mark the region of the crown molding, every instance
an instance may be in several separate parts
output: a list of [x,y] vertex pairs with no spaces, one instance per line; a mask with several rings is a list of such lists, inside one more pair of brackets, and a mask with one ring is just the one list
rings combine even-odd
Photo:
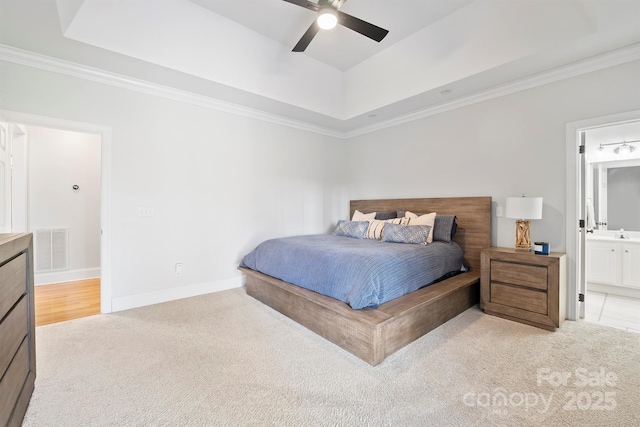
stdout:
[[178,89],[80,64],[2,44],[0,44],[0,60],[96,82],[176,101],[263,121],[336,138],[344,138],[344,132],[312,124],[256,109]]
[[315,125],[233,103],[162,85],[83,65],[6,45],[0,43],[0,60],[40,69],[164,98],[193,105],[216,110],[340,139],[348,139],[478,103],[588,73],[634,61],[640,59],[640,42],[629,46],[497,86],[458,99],[443,103],[349,131],[344,131]]
[[552,83],[569,78],[634,61],[640,60],[640,43],[632,45],[579,61],[573,63],[497,86],[448,102],[440,104],[351,131],[345,133],[346,139],[366,134],[413,121],[485,101]]

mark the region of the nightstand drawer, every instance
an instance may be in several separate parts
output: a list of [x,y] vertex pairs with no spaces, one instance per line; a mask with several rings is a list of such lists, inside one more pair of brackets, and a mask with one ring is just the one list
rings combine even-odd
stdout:
[[548,286],[547,283],[547,267],[528,265],[524,264],[491,260],[491,281],[501,282],[538,289],[546,291]]
[[493,303],[503,305],[541,314],[547,314],[547,293],[539,291],[501,284],[491,282],[491,291],[490,302]]
[[553,331],[561,325],[566,316],[566,254],[554,252],[543,256],[510,248],[491,247],[481,251],[481,297],[480,306],[486,313]]

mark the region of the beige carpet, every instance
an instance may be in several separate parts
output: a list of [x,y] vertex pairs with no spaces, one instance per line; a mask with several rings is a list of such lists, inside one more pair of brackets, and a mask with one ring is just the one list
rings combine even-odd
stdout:
[[37,328],[37,384],[23,425],[28,426],[346,426],[636,426],[640,424],[640,335],[583,322],[567,322],[555,334],[484,314],[474,307],[373,367],[247,296],[242,288],[108,315],[100,315]]

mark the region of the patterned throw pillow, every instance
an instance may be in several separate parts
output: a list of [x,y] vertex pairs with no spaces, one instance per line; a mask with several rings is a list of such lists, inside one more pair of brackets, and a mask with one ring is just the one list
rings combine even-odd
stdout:
[[409,225],[427,225],[431,226],[427,243],[431,243],[433,240],[433,228],[435,223],[436,213],[437,212],[433,212],[428,214],[420,215],[413,213],[409,211],[405,211],[405,218],[409,218]]
[[383,230],[386,224],[390,223],[395,224],[408,224],[408,218],[395,218],[393,219],[389,219],[384,221],[380,220],[373,220],[371,221],[366,233],[365,238],[370,239],[375,239],[380,240],[382,237]]
[[335,235],[356,238],[360,239],[364,238],[366,232],[369,225],[369,221],[351,221],[339,220],[337,224],[333,233]]
[[428,225],[414,225],[386,224],[382,233],[382,242],[406,243],[419,244],[427,245],[427,240],[432,227]]
[[[451,242],[457,231],[457,219],[456,215],[448,214],[437,214],[432,230],[433,240],[437,240],[447,242]],[[406,212],[403,210],[396,210],[397,217],[404,217]],[[422,213],[415,213],[415,215],[422,216]]]

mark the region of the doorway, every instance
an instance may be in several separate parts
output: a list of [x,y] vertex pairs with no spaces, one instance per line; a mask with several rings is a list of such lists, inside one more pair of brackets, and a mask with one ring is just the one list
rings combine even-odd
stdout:
[[[570,258],[567,317],[575,321],[579,319],[640,333],[640,269],[636,268],[640,260],[640,227],[624,218],[640,218],[640,213],[629,215],[630,211],[640,207],[640,199],[630,191],[640,191],[640,182],[630,168],[640,165],[640,149],[617,149],[624,144],[636,147],[640,138],[640,110],[567,124],[567,252]],[[576,227],[578,218],[586,220],[584,228]],[[579,145],[584,145],[584,155],[577,156]],[[619,239],[625,221],[630,222],[622,234],[625,239]],[[618,177],[625,177],[619,185],[613,182]],[[613,196],[622,189],[622,196]],[[584,302],[580,302],[580,294],[584,295]],[[608,198],[607,185],[611,193]]]
[[[27,148],[26,165],[28,189],[22,199],[27,199],[27,230],[14,230],[34,233],[34,254],[36,326],[83,317],[100,313],[100,161],[101,144],[100,135],[19,124],[24,130]],[[18,188],[12,188],[13,197],[21,196]]]
[[[98,176],[98,190],[95,196],[96,204],[95,240],[98,248],[94,252],[93,263],[97,265],[100,278],[99,299],[99,313],[111,313],[110,246],[110,224],[109,217],[110,195],[110,164],[111,130],[107,127],[46,117],[0,110],[0,121],[8,123],[19,123],[21,129],[33,128],[43,132],[69,132],[81,138],[90,136],[100,141],[97,150],[97,167],[93,167]],[[38,265],[38,253],[34,257],[36,274],[35,279],[37,285],[50,281],[52,277],[55,282],[66,281],[75,281],[83,275],[96,277],[90,268],[74,268],[80,264],[74,264],[73,250],[82,252],[86,249],[75,238],[73,229],[88,218],[86,210],[76,208],[78,215],[72,221],[33,229],[38,220],[38,212],[23,221],[19,214],[14,214],[16,227],[32,221],[27,230],[14,230],[34,232],[34,252],[44,248],[44,252],[49,252],[50,257],[39,255],[43,265]],[[89,188],[79,182],[66,182],[61,175],[54,179],[68,197],[77,202],[83,192],[87,192]],[[44,191],[51,202],[50,206],[61,206],[66,210],[75,207],[54,195]],[[80,152],[67,152],[71,156],[84,157]],[[57,161],[49,156],[43,160],[52,164]],[[17,211],[19,212],[23,203],[19,201]],[[30,181],[29,186],[33,187],[34,183]],[[47,248],[47,238],[50,244]],[[35,190],[42,191],[42,187]],[[16,200],[20,201],[19,195]]]
[[585,309],[584,320],[595,323],[640,333],[640,270],[638,266],[640,259],[640,152],[637,148],[640,141],[640,120],[585,130],[585,198],[587,209],[592,215],[591,225],[587,223],[585,263]]

